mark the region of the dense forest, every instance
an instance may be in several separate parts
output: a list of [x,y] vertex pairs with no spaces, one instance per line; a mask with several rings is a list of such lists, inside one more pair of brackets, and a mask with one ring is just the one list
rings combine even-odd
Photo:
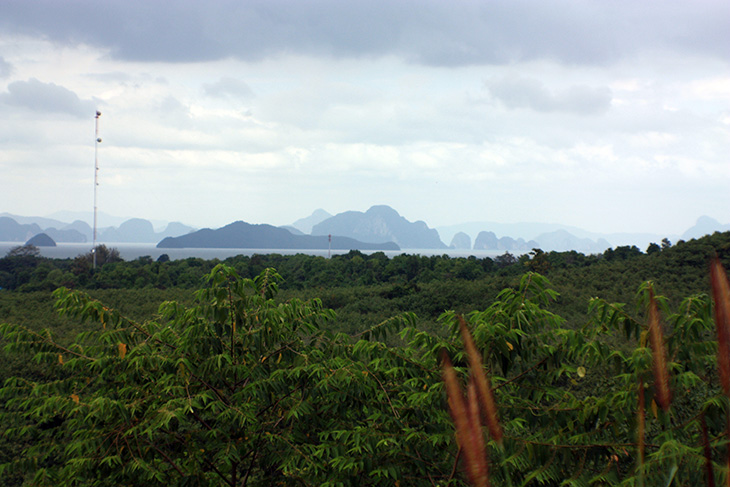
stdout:
[[[535,250],[518,258],[508,253],[493,259],[351,253],[331,257],[259,255],[218,260],[150,258],[122,261],[114,249],[99,247],[94,270],[91,253],[66,260],[44,259],[31,247],[19,247],[0,260],[0,343],[3,347],[0,368],[0,485],[465,485],[472,477],[456,467],[468,454],[463,436],[457,443],[443,385],[442,362],[453,362],[458,383],[469,384],[475,367],[464,346],[471,335],[492,387],[497,413],[485,415],[485,436],[490,485],[714,485],[728,479],[727,402],[718,379],[718,346],[710,296],[709,261],[715,255],[726,269],[730,263],[730,233],[717,233],[694,241],[652,244],[645,250],[622,246],[597,255]],[[656,376],[657,350],[664,347],[671,399]]]

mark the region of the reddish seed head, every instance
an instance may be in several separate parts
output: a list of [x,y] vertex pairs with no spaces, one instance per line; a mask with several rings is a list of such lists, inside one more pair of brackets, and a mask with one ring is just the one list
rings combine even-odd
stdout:
[[669,386],[669,377],[663,335],[659,318],[659,314],[653,290],[654,289],[650,288],[649,317],[649,336],[652,352],[653,371],[655,384],[657,403],[661,406],[664,411],[668,411],[671,403],[671,394]]
[[482,407],[482,412],[485,418],[490,435],[496,442],[501,444],[503,433],[499,422],[496,404],[489,380],[484,372],[482,364],[481,355],[474,344],[472,336],[463,317],[458,316],[462,338],[469,358],[470,367],[478,398]]
[[730,396],[730,287],[725,270],[717,257],[712,260],[710,270],[711,284],[714,303],[714,307],[716,326],[718,341],[718,359],[719,372],[721,384],[726,395]]
[[[455,371],[446,352],[442,351],[441,355],[442,361],[442,371],[447,393],[449,408],[455,427],[457,441],[463,452],[465,469],[470,482],[474,487],[488,487],[488,483],[486,459],[486,453],[484,447],[483,436],[481,440],[481,448],[479,437],[482,433],[480,424],[478,420],[478,411],[473,409],[478,407],[476,403],[476,395],[472,390],[470,402],[475,404],[471,409],[465,399]],[[476,422],[471,419],[476,418]]]

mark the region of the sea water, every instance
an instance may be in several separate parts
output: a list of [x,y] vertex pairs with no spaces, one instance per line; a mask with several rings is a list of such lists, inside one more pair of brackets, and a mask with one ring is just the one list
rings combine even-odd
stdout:
[[[198,248],[157,248],[155,243],[126,243],[100,242],[106,247],[118,249],[121,259],[128,260],[133,260],[147,255],[156,261],[162,254],[167,254],[171,260],[183,259],[193,257],[209,260],[216,259],[223,260],[229,257],[240,255],[251,256],[255,254],[270,254],[291,255],[302,254],[320,256],[347,254],[350,250],[306,249],[262,249]],[[404,254],[427,256],[440,256],[445,254],[451,257],[465,257],[474,256],[478,258],[488,257],[492,258],[504,254],[503,250],[434,249],[433,249],[403,249],[399,251],[382,251],[389,257]],[[57,243],[57,247],[38,247],[42,257],[63,259],[76,257],[89,252],[93,246],[89,243]],[[23,245],[23,242],[0,242],[0,258],[5,256],[12,248]],[[360,251],[364,254],[370,254],[379,252],[375,250]],[[515,251],[509,251],[513,255],[518,256],[525,252]]]

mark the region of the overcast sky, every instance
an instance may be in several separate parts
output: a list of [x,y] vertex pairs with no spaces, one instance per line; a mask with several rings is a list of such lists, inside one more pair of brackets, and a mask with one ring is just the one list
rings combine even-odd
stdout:
[[238,220],[254,223],[288,224],[320,208],[335,213],[387,203],[410,220],[425,220],[431,227],[468,221],[557,222],[600,232],[637,231],[680,234],[704,214],[730,224],[730,1],[429,1],[327,0],[197,1],[3,0],[0,4],[0,212],[42,216],[61,210],[93,209],[94,113],[101,110],[99,157],[99,210],[110,214],[216,227]]

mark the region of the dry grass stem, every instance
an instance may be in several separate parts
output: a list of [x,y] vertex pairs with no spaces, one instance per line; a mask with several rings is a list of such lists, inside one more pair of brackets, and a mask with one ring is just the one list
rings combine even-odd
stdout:
[[483,461],[478,462],[474,467],[474,476],[480,480],[473,485],[488,485],[488,470],[485,440],[483,431],[481,426],[479,402],[473,375],[472,374],[467,390],[467,404],[469,416],[469,423],[472,440],[475,450]]
[[[717,358],[721,385],[726,395],[730,398],[730,286],[726,272],[717,256],[711,261],[710,272],[712,294],[714,302],[714,308],[718,345]],[[730,469],[730,449],[728,449],[728,469]],[[728,437],[730,437],[730,416],[728,419]],[[726,485],[730,487],[730,475],[728,475]]]
[[638,388],[638,403],[637,426],[637,438],[638,460],[639,467],[642,468],[644,463],[645,443],[645,416],[646,412],[645,403],[644,386],[643,379],[640,378]]
[[503,432],[498,417],[496,404],[490,382],[484,371],[481,356],[475,345],[471,334],[463,317],[458,316],[462,338],[469,358],[470,369],[477,393],[491,438],[499,444],[502,443]]
[[488,483],[486,459],[486,454],[482,437],[481,442],[481,449],[476,437],[482,434],[479,421],[473,423],[468,404],[465,399],[455,371],[445,350],[442,354],[442,372],[447,394],[450,413],[455,426],[457,441],[463,453],[465,468],[469,482],[475,487],[488,487]]
[[703,447],[703,452],[705,459],[705,466],[706,482],[708,487],[715,487],[714,473],[712,461],[712,454],[707,426],[704,411],[700,415],[701,434]]
[[726,395],[730,398],[730,287],[726,273],[718,258],[714,258],[711,264],[710,273],[718,343],[718,351],[717,358],[719,369],[719,374],[722,387]]
[[659,314],[653,290],[654,289],[650,288],[649,317],[649,338],[652,351],[652,361],[657,403],[665,412],[668,411],[671,403],[671,394],[669,386],[669,376],[663,335],[659,318]]

